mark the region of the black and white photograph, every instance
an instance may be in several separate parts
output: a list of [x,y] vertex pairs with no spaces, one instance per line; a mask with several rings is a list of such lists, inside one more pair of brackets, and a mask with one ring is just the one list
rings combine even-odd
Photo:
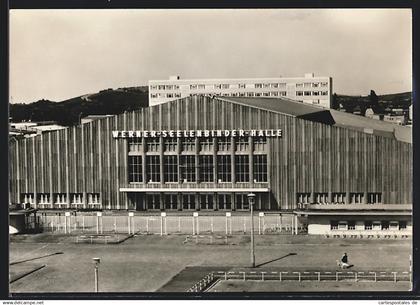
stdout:
[[412,10],[408,8],[335,9],[285,8],[247,9],[132,9],[11,9],[9,13],[9,195],[9,289],[11,295],[57,293],[135,293],[215,296],[228,293],[379,292],[413,292],[413,167]]

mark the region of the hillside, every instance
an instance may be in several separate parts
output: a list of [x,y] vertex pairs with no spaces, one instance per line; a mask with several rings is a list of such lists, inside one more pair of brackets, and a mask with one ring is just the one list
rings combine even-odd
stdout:
[[[10,104],[10,116],[13,122],[30,121],[57,121],[60,125],[69,126],[79,123],[81,117],[84,117],[90,114],[118,114],[148,106],[148,86],[136,87],[112,89],[106,89],[94,94],[88,94],[74,98],[59,102],[43,100],[28,104]],[[383,113],[388,111],[393,108],[400,108],[407,109],[412,102],[412,96],[411,92],[383,95],[377,96],[373,90],[371,94],[366,96],[352,96],[333,94],[333,108],[337,109],[341,109],[351,113],[359,110],[363,116],[367,108],[373,108],[375,112]]]
[[28,121],[57,121],[60,125],[69,126],[76,124],[80,121],[80,118],[91,114],[119,114],[125,111],[130,111],[148,106],[148,96],[147,87],[136,87],[132,88],[121,88],[114,90],[110,89],[104,90],[94,94],[85,95],[60,102],[56,102],[43,100],[28,104],[10,104],[10,116],[13,122]]

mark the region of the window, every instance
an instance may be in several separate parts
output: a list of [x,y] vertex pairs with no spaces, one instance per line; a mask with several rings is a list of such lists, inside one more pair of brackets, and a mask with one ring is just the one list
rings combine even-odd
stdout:
[[254,151],[262,152],[266,150],[267,146],[267,138],[265,137],[255,137],[254,140]]
[[150,86],[151,90],[156,90],[157,89],[157,85],[152,85]]
[[338,229],[341,230],[347,230],[347,222],[345,221],[339,221],[338,225]]
[[177,195],[175,194],[165,194],[164,197],[164,206],[166,210],[176,210],[177,208]]
[[235,196],[236,208],[239,210],[249,210],[249,203],[248,199],[247,194],[235,194]]
[[191,194],[183,194],[182,197],[182,205],[184,210],[191,210],[195,209],[195,195]]
[[236,150],[237,151],[248,151],[249,147],[248,137],[238,137],[235,142]]
[[241,97],[245,97],[246,96],[244,92],[240,92],[239,95]]
[[350,203],[363,203],[363,199],[364,197],[363,193],[350,193]]
[[321,91],[321,95],[323,96],[327,96],[328,95],[328,91]]
[[222,89],[229,89],[230,85],[228,84],[222,84]]
[[246,84],[238,84],[238,88],[241,89],[242,89],[246,88]]
[[372,230],[373,224],[372,226],[372,221],[366,221],[364,222],[365,230]]
[[382,194],[380,193],[368,193],[368,202],[366,203],[371,204],[381,203],[382,201]]
[[231,194],[219,194],[218,197],[218,208],[221,210],[227,210],[231,209]]
[[255,88],[261,88],[264,86],[260,83],[256,83],[258,84],[255,84]]
[[312,104],[319,104],[320,102],[320,100],[314,100],[313,99]]
[[264,91],[263,96],[268,97],[270,96],[270,93],[269,92],[265,92]]
[[390,223],[388,222],[390,221],[381,221],[381,230],[389,230]]
[[267,182],[267,176],[268,178],[267,171],[267,155],[255,155],[254,154],[253,159],[254,182]]
[[254,97],[254,93],[252,92],[247,92],[246,96],[247,94],[247,97]]
[[200,197],[200,209],[205,210],[210,210],[214,209],[213,204],[213,195],[209,194],[201,194]]
[[173,86],[171,85],[165,85],[165,89],[168,90],[172,90]]
[[164,151],[167,152],[176,152],[177,148],[177,138],[167,138],[165,139],[164,140]]
[[34,193],[22,193],[21,196],[21,201],[22,203],[26,203],[33,204],[35,202],[34,197]]
[[312,87],[315,88],[319,87],[319,83],[312,83]]
[[235,157],[235,162],[236,182],[249,182],[249,156],[247,155],[238,155],[236,156]]
[[398,230],[399,226],[399,225],[398,221],[390,221],[389,226],[390,230]]
[[149,138],[146,143],[147,151],[150,152],[157,152],[159,151],[160,143],[160,138]]
[[190,89],[193,90],[197,89],[197,85],[195,84],[191,85],[190,84]]
[[129,181],[130,183],[143,182],[142,175],[142,157],[140,156],[128,156],[128,175]]
[[263,88],[270,88],[270,84],[268,83],[264,83],[263,86]]
[[304,87],[307,88],[311,87],[313,85],[310,83],[304,83]]
[[311,95],[315,96],[319,96],[319,92],[317,91],[315,91],[311,93],[313,94]]
[[149,183],[150,182],[160,182],[160,156],[146,156],[146,175]]
[[405,230],[407,227],[407,222],[405,221],[400,221],[398,222],[399,226],[399,230]]
[[70,196],[71,204],[76,204],[74,205],[82,204],[83,202],[83,194],[81,193],[71,193]]
[[178,163],[177,156],[175,155],[171,155],[169,156],[164,156],[164,165],[163,163],[164,169],[164,181],[167,182],[178,182]]
[[217,157],[217,177],[219,182],[231,182],[231,156],[229,155],[220,155],[218,156]]
[[214,87],[214,89],[221,89],[222,87],[222,85],[220,84],[215,84]]
[[258,93],[255,93],[256,98],[257,97],[260,97],[262,94],[257,92]]
[[338,230],[338,228],[339,222],[334,220],[331,220],[330,223],[330,230]]
[[159,96],[156,94],[152,93],[151,96],[151,98],[156,98]]
[[198,89],[203,90],[205,89],[205,85],[204,84],[200,84],[196,87],[198,87]]
[[350,230],[355,230],[355,221],[348,221],[347,225],[347,229]]
[[321,87],[327,87],[328,86],[328,82],[321,82]]
[[229,151],[231,147],[231,139],[226,137],[224,138],[218,138],[217,142],[218,150],[219,151]]
[[309,204],[310,202],[310,193],[297,193],[297,203],[300,204]]
[[277,96],[280,94],[277,92],[271,92],[271,94],[269,95],[273,96]]
[[271,88],[278,88],[279,84],[277,83],[272,83],[271,86]]
[[96,205],[100,204],[100,194],[98,193],[87,193],[88,204]]
[[193,155],[181,155],[180,158],[180,168],[181,180],[184,182],[195,182],[196,180],[195,167],[195,156]]
[[332,193],[332,201],[333,203],[337,203],[344,204],[345,202],[346,193],[342,193],[342,192],[340,193]]
[[280,96],[286,96],[287,95],[286,91],[281,91],[279,92]]
[[146,194],[146,198],[147,208],[149,210],[156,210],[160,209],[160,195],[158,194]]
[[296,91],[296,95],[299,96],[303,96],[303,91]]
[[158,90],[165,90],[165,85],[158,85]]
[[167,93],[166,96],[168,98],[173,98],[174,97],[173,93]]
[[328,193],[315,193],[315,203],[321,204],[325,204],[328,203],[329,199],[328,201]]
[[199,158],[199,164],[200,172],[199,170],[200,176],[200,181],[205,182],[213,182],[214,180],[213,171],[214,167],[213,162],[213,155],[200,155]]
[[303,84],[301,83],[297,83],[296,86],[296,88],[303,88]]
[[200,138],[200,151],[205,152],[212,152],[213,150],[213,138],[210,137]]
[[184,151],[191,152],[195,152],[195,138],[182,138],[181,140],[182,146],[182,150]]
[[310,91],[304,91],[304,96],[311,96],[312,92]]
[[54,203],[57,204],[66,204],[67,202],[67,197],[66,193],[56,193],[52,196],[54,196]]
[[181,96],[181,94],[179,93],[175,93],[175,97],[178,98],[182,97]]
[[128,152],[131,153],[140,153],[142,150],[142,138],[129,138],[128,141]]
[[39,193],[38,196],[38,203],[42,205],[43,204],[50,204],[51,202],[50,203],[51,198],[50,197],[50,193]]

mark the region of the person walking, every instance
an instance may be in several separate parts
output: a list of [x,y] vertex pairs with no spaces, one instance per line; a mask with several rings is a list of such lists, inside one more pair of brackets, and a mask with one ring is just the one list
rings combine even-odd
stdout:
[[349,268],[350,266],[348,262],[348,258],[347,253],[344,253],[341,259],[340,264],[342,269]]

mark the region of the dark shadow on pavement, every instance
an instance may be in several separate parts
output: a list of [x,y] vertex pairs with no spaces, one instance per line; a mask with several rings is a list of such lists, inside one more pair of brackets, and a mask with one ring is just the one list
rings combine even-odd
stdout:
[[297,253],[289,253],[283,256],[269,261],[256,265],[256,267],[260,267],[276,261],[280,260],[289,256],[297,255]]
[[65,254],[62,252],[58,252],[50,254],[49,254],[42,256],[37,257],[24,260],[20,261],[12,262],[8,265],[13,265],[26,262],[35,260],[56,255]]

